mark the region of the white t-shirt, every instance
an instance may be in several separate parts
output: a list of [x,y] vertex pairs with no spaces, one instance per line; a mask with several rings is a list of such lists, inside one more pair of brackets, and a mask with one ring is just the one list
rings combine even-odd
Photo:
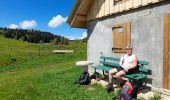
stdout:
[[136,56],[133,54],[130,56],[129,57],[126,53],[126,55],[123,56],[125,57],[122,57],[120,61],[120,65],[124,68],[126,68],[130,66],[133,66],[133,62]]

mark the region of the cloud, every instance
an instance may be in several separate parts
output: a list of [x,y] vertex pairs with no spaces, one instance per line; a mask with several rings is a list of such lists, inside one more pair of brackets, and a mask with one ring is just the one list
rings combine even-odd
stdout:
[[70,39],[70,40],[83,39],[86,37],[87,37],[87,32],[83,32],[81,36],[80,37],[76,36],[64,36],[66,37]]
[[66,22],[67,18],[68,17],[65,18],[60,15],[58,15],[54,17],[49,21],[48,26],[48,27],[53,28],[55,28],[61,25]]
[[78,39],[83,39],[87,37],[87,32],[84,32],[80,38]]
[[36,27],[37,25],[36,21],[32,20],[28,21],[30,20],[26,20],[20,23],[20,27],[24,29],[30,29]]
[[71,40],[79,39],[77,37],[71,36],[64,36],[67,38]]
[[11,24],[9,27],[9,28],[14,29],[18,28],[18,25],[14,24]]

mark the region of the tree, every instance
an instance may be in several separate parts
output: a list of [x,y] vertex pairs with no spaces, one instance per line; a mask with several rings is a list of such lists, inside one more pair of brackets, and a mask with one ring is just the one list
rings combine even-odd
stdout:
[[23,41],[27,41],[33,43],[40,43],[38,42],[43,41],[43,43],[49,43],[53,40],[54,43],[58,45],[59,44],[68,44],[68,40],[69,41],[67,38],[57,35],[55,35],[49,32],[45,32],[38,30],[30,29],[32,30],[20,29],[16,29],[4,28],[0,27],[0,34],[3,34],[5,37],[14,39]]
[[54,45],[58,45],[59,44],[56,37],[55,39],[54,37],[53,43]]

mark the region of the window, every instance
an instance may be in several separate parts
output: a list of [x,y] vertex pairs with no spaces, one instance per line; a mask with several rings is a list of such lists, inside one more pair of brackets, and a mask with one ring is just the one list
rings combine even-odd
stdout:
[[129,1],[127,0],[114,0],[114,5],[119,4],[123,2]]
[[126,46],[131,44],[131,23],[129,22],[130,23],[126,23],[115,25],[112,30],[113,32],[113,49],[112,47],[113,52],[118,53],[122,53],[126,52]]

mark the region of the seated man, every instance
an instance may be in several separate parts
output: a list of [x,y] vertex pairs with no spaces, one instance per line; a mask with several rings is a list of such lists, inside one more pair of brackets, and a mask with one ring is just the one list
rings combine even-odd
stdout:
[[127,46],[126,48],[127,52],[127,54],[126,54],[121,57],[120,63],[121,67],[113,68],[113,69],[109,71],[109,79],[108,92],[110,92],[113,88],[112,80],[113,76],[114,73],[114,77],[118,77],[117,78],[122,76],[126,74],[127,73],[129,73],[129,70],[132,69],[136,68],[138,63],[137,56],[132,53],[133,48],[131,46]]

